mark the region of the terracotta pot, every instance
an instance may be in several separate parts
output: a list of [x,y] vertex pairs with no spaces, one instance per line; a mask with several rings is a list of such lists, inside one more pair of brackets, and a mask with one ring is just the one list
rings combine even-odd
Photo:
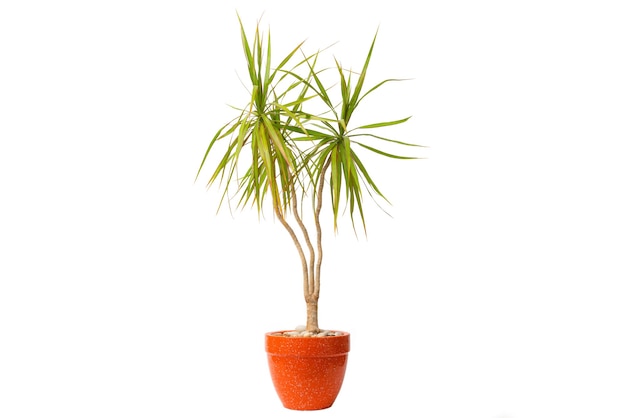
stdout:
[[279,335],[282,331],[265,334],[265,342],[270,372],[276,391],[285,408],[296,410],[316,410],[328,408],[334,403],[342,385],[347,365],[347,358],[350,347],[350,334],[345,332],[337,336],[315,337],[296,337]]

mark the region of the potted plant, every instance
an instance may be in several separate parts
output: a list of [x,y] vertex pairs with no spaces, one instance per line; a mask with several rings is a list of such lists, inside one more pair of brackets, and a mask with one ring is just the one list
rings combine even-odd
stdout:
[[[301,329],[269,332],[264,336],[273,383],[284,406],[289,409],[310,410],[327,408],[332,405],[342,385],[350,343],[350,333],[342,331],[320,329],[318,322],[318,304],[323,250],[321,213],[327,205],[332,209],[333,229],[337,231],[339,214],[345,205],[356,233],[357,221],[365,231],[364,192],[385,199],[357,151],[372,152],[381,156],[398,159],[414,158],[384,152],[378,144],[415,145],[382,137],[371,131],[406,122],[410,117],[389,121],[378,121],[353,128],[351,123],[354,113],[365,97],[393,79],[385,80],[364,91],[366,75],[376,40],[375,34],[360,73],[354,73],[343,68],[336,58],[329,68],[317,69],[325,50],[305,56],[301,42],[273,67],[270,31],[265,40],[257,25],[251,42],[238,15],[242,42],[250,83],[250,101],[237,109],[238,115],[219,129],[210,142],[200,165],[196,179],[209,164],[209,157],[216,153],[219,145],[223,147],[212,168],[207,187],[218,181],[223,190],[220,205],[235,198],[237,207],[252,206],[260,213],[268,206],[292,241],[301,264],[306,314],[306,326]],[[326,78],[330,75],[337,77],[329,84]],[[389,107],[389,102],[381,102],[382,106]],[[337,92],[338,100],[330,94]]]

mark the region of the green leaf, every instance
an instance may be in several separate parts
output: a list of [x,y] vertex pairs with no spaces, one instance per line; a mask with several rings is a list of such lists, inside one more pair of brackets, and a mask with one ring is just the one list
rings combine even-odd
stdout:
[[366,145],[356,141],[353,142],[358,145],[376,153],[390,158],[399,159],[404,159],[408,160],[413,159],[417,159],[414,157],[401,156],[388,153],[382,151],[373,147],[369,146]]
[[384,127],[401,124],[409,120],[411,118],[409,117],[405,117],[407,118],[392,121],[382,122],[371,124],[361,126],[355,129],[368,129]]

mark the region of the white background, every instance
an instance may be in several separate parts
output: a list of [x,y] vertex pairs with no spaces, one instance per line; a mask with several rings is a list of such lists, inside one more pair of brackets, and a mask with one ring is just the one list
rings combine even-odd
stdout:
[[377,26],[380,30],[369,82],[395,76],[413,80],[381,90],[362,116],[367,122],[412,115],[410,122],[393,130],[394,137],[429,146],[416,152],[423,160],[392,164],[373,158],[371,171],[392,202],[391,218],[368,206],[368,239],[355,239],[345,222],[336,240],[328,231],[319,325],[351,332],[353,344],[344,386],[335,406],[316,415],[466,418],[626,417],[626,222],[624,144],[626,137],[626,17],[618,1],[386,1],[381,3],[244,1],[6,1],[0,7],[0,417],[273,417],[298,415],[281,407],[268,377],[262,334],[304,322],[298,259],[285,232],[270,217],[259,223],[253,212],[215,214],[218,192],[193,181],[200,159],[214,130],[233,116],[226,104],[239,104],[245,92],[236,75],[245,73],[235,10],[250,30],[264,11],[261,28],[270,26],[277,57],[305,39],[310,51],[340,41],[332,50],[346,67],[359,68]]

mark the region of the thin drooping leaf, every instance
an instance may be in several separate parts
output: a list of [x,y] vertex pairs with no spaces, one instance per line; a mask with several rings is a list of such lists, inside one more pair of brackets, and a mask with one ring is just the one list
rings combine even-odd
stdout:
[[[411,143],[409,143],[401,141],[391,139],[369,133],[352,133],[354,134],[350,134],[351,138],[364,137],[369,137],[377,139],[382,141],[391,143],[404,146],[415,147],[425,148],[427,146]],[[416,157],[416,159],[420,159],[418,158]]]
[[376,90],[384,84],[388,83],[389,82],[394,82],[407,81],[410,79],[387,79],[377,84],[377,85],[371,88],[357,100],[357,102],[356,106],[368,95]]
[[354,141],[354,143],[371,151],[383,156],[395,159],[406,159],[404,160],[416,159],[415,157],[401,156],[388,153],[375,148],[356,141]]
[[361,126],[355,129],[371,129],[375,128],[386,127],[403,123],[409,120],[410,118],[411,117],[407,117],[402,119],[392,121],[382,122],[375,123]]

